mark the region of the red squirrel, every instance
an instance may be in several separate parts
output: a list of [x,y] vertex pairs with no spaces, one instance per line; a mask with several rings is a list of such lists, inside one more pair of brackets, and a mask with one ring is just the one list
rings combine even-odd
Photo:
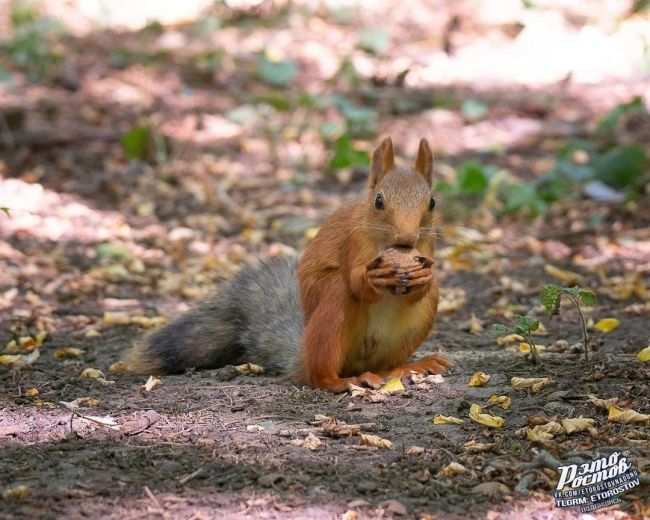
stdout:
[[428,335],[435,321],[439,296],[436,274],[433,267],[435,202],[431,189],[433,157],[426,139],[421,139],[415,164],[411,167],[395,166],[392,139],[386,138],[372,154],[367,195],[362,199],[343,205],[325,221],[298,261],[275,259],[263,263],[256,268],[246,268],[228,282],[215,296],[152,335],[128,353],[126,361],[130,371],[149,374],[179,372],[191,367],[213,368],[246,362],[262,365],[267,372],[285,375],[295,382],[335,392],[346,391],[352,383],[377,388],[385,377],[396,377],[411,372],[442,373],[452,364],[436,353],[409,363],[409,358]]

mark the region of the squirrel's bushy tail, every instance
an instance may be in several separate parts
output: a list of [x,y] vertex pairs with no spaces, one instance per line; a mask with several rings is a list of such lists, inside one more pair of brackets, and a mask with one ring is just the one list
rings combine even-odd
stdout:
[[303,325],[303,314],[301,309],[298,283],[296,276],[297,260],[273,259],[262,263],[257,268],[245,268],[222,287],[216,295],[147,338],[128,353],[125,361],[132,372],[147,374],[177,373],[189,368],[217,368],[225,365],[249,362],[262,365],[267,373],[285,373],[291,371],[298,361]]

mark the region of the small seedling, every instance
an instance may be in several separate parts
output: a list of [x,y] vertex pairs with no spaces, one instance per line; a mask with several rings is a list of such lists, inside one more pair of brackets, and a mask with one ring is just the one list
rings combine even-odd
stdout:
[[532,337],[532,333],[539,328],[539,321],[531,316],[527,316],[517,315],[515,325],[510,327],[502,324],[493,324],[493,331],[497,334],[502,335],[511,334],[513,333],[522,336],[530,346],[533,362],[537,365],[541,365],[542,362],[533,339]]
[[588,349],[589,337],[585,318],[580,304],[591,306],[595,305],[596,301],[596,295],[589,291],[582,290],[577,286],[569,288],[563,288],[554,284],[550,284],[544,286],[541,290],[540,295],[540,299],[545,311],[548,316],[559,314],[560,308],[560,303],[562,295],[566,296],[575,306],[578,312],[581,321],[584,356],[585,361],[589,361],[589,347]]

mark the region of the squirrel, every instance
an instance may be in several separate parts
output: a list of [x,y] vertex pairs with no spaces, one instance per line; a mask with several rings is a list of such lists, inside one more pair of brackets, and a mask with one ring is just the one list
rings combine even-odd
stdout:
[[296,383],[336,392],[346,391],[351,384],[379,388],[384,377],[398,377],[411,371],[422,373],[442,373],[452,364],[440,355],[429,355],[409,363],[408,359],[429,334],[435,321],[439,296],[437,277],[433,265],[435,234],[435,200],[431,191],[433,156],[426,138],[420,141],[417,158],[413,167],[395,166],[392,140],[386,137],[372,154],[366,198],[343,205],[326,220],[298,261],[278,258],[242,270],[213,297],[150,336],[127,354],[125,361],[130,372],[150,374],[177,373],[190,368],[214,368],[247,362],[262,365],[267,373],[283,375]]

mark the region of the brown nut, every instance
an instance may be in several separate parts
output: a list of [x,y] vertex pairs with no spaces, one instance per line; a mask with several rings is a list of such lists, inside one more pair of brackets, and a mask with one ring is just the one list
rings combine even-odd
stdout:
[[380,255],[383,266],[389,266],[403,269],[407,269],[419,266],[424,264],[425,257],[416,249],[407,249],[387,248]]

